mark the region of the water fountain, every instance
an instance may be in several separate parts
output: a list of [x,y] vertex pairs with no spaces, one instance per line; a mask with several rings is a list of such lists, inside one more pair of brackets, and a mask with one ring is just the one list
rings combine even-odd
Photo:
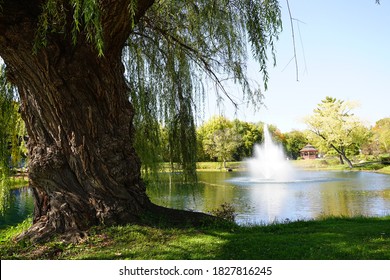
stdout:
[[254,157],[247,160],[246,162],[248,171],[250,176],[252,180],[257,181],[264,181],[285,182],[293,180],[295,172],[294,169],[287,159],[281,145],[275,143],[272,139],[268,128],[266,124],[265,124],[263,129],[264,133],[264,139],[261,145],[255,145],[254,150]]

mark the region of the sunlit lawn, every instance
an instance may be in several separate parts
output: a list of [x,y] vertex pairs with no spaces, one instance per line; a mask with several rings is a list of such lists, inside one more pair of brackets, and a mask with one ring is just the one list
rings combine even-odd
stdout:
[[297,222],[277,224],[266,226],[252,226],[240,227],[232,224],[220,225],[212,225],[202,228],[174,228],[167,226],[158,227],[133,225],[117,227],[101,228],[95,228],[89,234],[89,238],[82,243],[76,245],[63,243],[58,240],[39,245],[34,245],[26,243],[12,243],[12,237],[28,225],[27,223],[18,227],[0,231],[0,251],[1,259],[156,259],[164,260],[175,259],[215,259],[219,260],[230,259],[354,259],[390,259],[390,217],[382,218],[329,218],[318,221]]

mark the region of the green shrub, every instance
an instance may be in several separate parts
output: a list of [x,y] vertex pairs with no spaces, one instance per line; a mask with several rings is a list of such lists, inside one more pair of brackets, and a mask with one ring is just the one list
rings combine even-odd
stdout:
[[384,154],[380,155],[380,161],[383,163],[390,163],[390,154]]
[[235,221],[235,217],[237,216],[235,207],[231,204],[224,202],[226,203],[221,204],[220,208],[215,209],[211,211],[211,214],[217,217],[224,219],[228,221],[234,222]]

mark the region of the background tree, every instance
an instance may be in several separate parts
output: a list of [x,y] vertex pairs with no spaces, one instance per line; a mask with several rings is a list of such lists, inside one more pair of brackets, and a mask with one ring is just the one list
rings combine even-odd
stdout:
[[256,124],[248,122],[241,121],[237,119],[233,121],[233,125],[238,133],[241,137],[240,145],[238,146],[234,155],[234,159],[238,161],[251,157],[253,154],[253,148],[256,143],[261,143],[263,139],[263,124],[261,123]]
[[280,144],[284,147],[286,146],[286,138],[285,134],[282,133],[275,125],[271,124],[272,125],[268,125],[268,129],[272,137],[273,141]]
[[309,142],[304,132],[296,130],[291,131],[285,134],[286,142],[286,147],[285,145],[287,157],[288,156],[292,159],[296,159],[301,156],[300,155],[300,150]]
[[9,181],[12,170],[20,165],[25,156],[26,150],[25,145],[25,133],[24,124],[19,113],[19,105],[16,99],[17,98],[15,90],[6,80],[5,77],[4,67],[0,66],[0,215],[5,208],[9,197]]
[[369,134],[370,136],[368,140],[362,147],[362,153],[368,156],[367,158],[370,160],[374,160],[379,158],[383,161],[387,163],[390,159],[390,151],[389,147],[390,143],[389,139],[390,135],[390,118],[383,118],[385,119],[378,120],[374,126],[370,130]]
[[[206,1],[102,0],[98,1],[76,0],[5,0],[0,2],[0,55],[6,65],[6,79],[17,87],[21,102],[20,110],[29,136],[29,177],[35,200],[33,225],[24,236],[36,240],[47,238],[57,232],[72,240],[78,240],[90,226],[99,224],[110,225],[138,221],[146,211],[156,215],[169,215],[171,221],[187,219],[193,223],[204,217],[198,214],[169,210],[152,204],[146,194],[146,189],[140,174],[141,161],[135,150],[135,141],[142,159],[155,153],[144,153],[151,143],[142,149],[142,139],[153,141],[152,137],[157,137],[160,130],[156,129],[155,118],[169,128],[169,142],[171,146],[176,144],[185,170],[190,174],[194,170],[195,138],[194,112],[204,99],[203,81],[207,79],[214,82],[221,98],[230,98],[223,86],[223,80],[233,80],[242,86],[244,97],[255,102],[262,99],[257,88],[251,86],[246,76],[247,41],[254,57],[259,63],[265,86],[268,80],[267,59],[281,26],[279,4],[277,0],[240,0]],[[137,130],[143,122],[147,135],[137,134]],[[153,122],[153,129],[147,130],[148,123]]]
[[226,162],[232,159],[234,154],[241,143],[242,142],[241,138],[232,122],[224,117],[220,116],[212,118],[202,126],[198,129],[198,134],[201,135],[202,140],[202,144],[205,154],[209,155],[210,159],[213,160],[213,159],[223,163],[223,167],[226,168]]
[[375,125],[372,129],[373,135],[373,139],[375,143],[378,143],[379,152],[382,153],[390,153],[390,118],[383,118],[385,119],[378,120]]
[[364,126],[360,120],[350,112],[357,106],[351,102],[347,102],[330,97],[326,97],[318,106],[314,111],[313,115],[306,117],[305,122],[308,126],[310,131],[315,134],[322,144],[334,150],[339,156],[341,164],[347,163],[349,167],[353,167],[351,160],[347,157],[349,152],[356,152],[360,145],[368,138],[360,132],[364,131]]

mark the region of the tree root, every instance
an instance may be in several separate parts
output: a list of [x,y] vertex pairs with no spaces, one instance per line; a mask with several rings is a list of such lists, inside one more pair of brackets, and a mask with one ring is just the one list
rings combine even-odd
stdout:
[[79,243],[84,241],[88,236],[86,231],[80,230],[76,228],[69,228],[65,230],[60,230],[51,225],[48,221],[46,217],[42,217],[38,222],[36,222],[25,232],[16,237],[15,240],[17,242],[24,240],[28,241],[32,243],[44,243],[50,241],[54,237],[59,237],[62,242],[69,243]]
[[[150,203],[148,209],[137,220],[125,221],[120,224],[136,224],[152,226],[192,227],[203,227],[222,220],[222,219],[208,214],[197,212],[167,208]],[[78,229],[73,223],[73,227],[66,227],[63,225],[59,227],[52,222],[50,222],[47,216],[43,216],[37,221],[25,232],[16,237],[14,241],[18,242],[24,240],[34,243],[44,243],[56,238],[65,243],[83,243],[88,237],[88,229],[82,230]]]
[[152,223],[155,225],[159,225],[164,224],[178,227],[187,226],[197,227],[206,226],[210,224],[222,220],[219,218],[205,213],[183,210],[168,208],[152,204],[148,213],[146,217],[146,222]]

